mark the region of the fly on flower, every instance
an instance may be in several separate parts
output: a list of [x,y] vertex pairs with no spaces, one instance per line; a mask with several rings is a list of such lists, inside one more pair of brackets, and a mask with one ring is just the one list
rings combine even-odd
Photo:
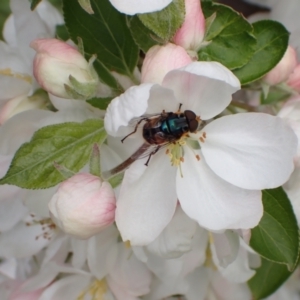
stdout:
[[182,105],[181,103],[177,112],[166,112],[163,110],[161,114],[149,117],[141,117],[137,123],[136,123],[134,131],[124,137],[121,141],[124,142],[125,139],[131,135],[136,133],[138,126],[144,122],[142,132],[144,143],[127,159],[122,163],[109,171],[104,173],[104,177],[108,177],[122,171],[132,164],[137,159],[148,156],[148,161],[144,164],[147,166],[150,160],[151,156],[158,152],[161,147],[167,145],[180,143],[182,137],[186,136],[190,133],[194,133],[204,127],[206,123],[199,118],[193,111],[189,110],[181,111],[180,109]]

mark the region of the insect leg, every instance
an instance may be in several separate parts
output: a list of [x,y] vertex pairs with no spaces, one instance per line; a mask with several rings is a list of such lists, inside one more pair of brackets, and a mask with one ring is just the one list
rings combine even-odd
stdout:
[[155,150],[151,152],[148,158],[146,164],[145,162],[145,166],[148,166],[148,164],[151,158],[151,156],[157,153],[161,146],[157,146]]
[[123,143],[125,139],[136,132],[139,124],[143,121],[148,120],[148,118],[142,118],[142,119],[138,121],[135,127],[134,131],[124,137],[121,141]]
[[182,103],[179,104],[178,112],[176,113],[180,113],[181,111]]

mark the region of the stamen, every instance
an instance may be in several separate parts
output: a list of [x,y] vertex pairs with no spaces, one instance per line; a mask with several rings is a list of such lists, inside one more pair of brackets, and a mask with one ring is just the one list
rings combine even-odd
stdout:
[[30,214],[30,217],[33,219],[30,221],[25,222],[26,226],[29,226],[40,225],[42,233],[36,236],[35,239],[36,240],[40,239],[38,238],[43,238],[48,240],[52,240],[51,239],[56,228],[56,226],[51,219],[51,218],[42,219],[42,220],[35,219],[35,215],[34,214]]
[[105,279],[101,279],[103,280],[95,280],[83,291],[80,294],[77,298],[77,300],[83,300],[87,298],[85,297],[86,295],[87,297],[89,293],[92,297],[92,299],[98,300],[102,300],[106,299],[104,297],[107,292],[107,285]]

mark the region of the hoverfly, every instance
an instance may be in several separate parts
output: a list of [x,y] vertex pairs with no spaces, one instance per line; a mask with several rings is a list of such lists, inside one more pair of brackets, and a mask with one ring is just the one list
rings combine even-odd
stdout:
[[108,171],[104,172],[104,177],[109,177],[124,170],[132,164],[136,160],[143,157],[148,153],[148,159],[145,165],[147,166],[150,160],[151,156],[158,152],[158,151],[162,146],[177,142],[185,135],[189,133],[193,133],[201,129],[206,124],[191,110],[180,111],[181,103],[178,112],[168,112],[162,111],[161,114],[150,117],[143,117],[136,123],[135,128],[131,133],[124,137],[121,141],[123,143],[125,139],[136,132],[139,125],[144,122],[142,133],[145,142],[143,143],[141,147],[122,163]]

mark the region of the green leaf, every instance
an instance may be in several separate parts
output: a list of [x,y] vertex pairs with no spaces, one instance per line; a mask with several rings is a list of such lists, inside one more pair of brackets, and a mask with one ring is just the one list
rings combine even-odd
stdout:
[[11,13],[9,4],[9,0],[1,0],[0,3],[0,29],[1,27],[0,34],[0,39],[4,40],[3,39],[2,30],[5,22],[9,15]]
[[164,41],[160,39],[157,35],[145,26],[143,24],[137,16],[133,16],[133,17],[128,18],[129,22],[129,27],[131,31],[132,36],[136,43],[143,52],[145,53],[153,46],[157,44],[163,45]]
[[117,174],[110,178],[108,181],[111,185],[114,189],[115,188],[121,184],[124,176],[124,172]]
[[138,16],[142,23],[159,37],[165,41],[170,41],[176,32],[181,26],[184,20],[185,16],[185,4],[184,0],[173,0],[167,7],[160,11],[152,13],[140,14]]
[[61,40],[66,41],[70,38],[69,34],[65,25],[64,24],[62,25],[56,25],[56,37]]
[[263,200],[264,212],[263,216],[259,224],[254,228],[252,230],[250,245],[258,254],[271,261],[282,264],[287,266],[289,270],[293,270],[296,266],[299,256],[299,235],[296,217],[295,216],[289,200],[287,196],[281,187],[274,189],[264,190],[262,200]]
[[78,1],[81,6],[86,12],[90,14],[94,14],[94,12],[91,6],[90,0],[78,0]]
[[261,95],[260,100],[261,98],[261,104],[265,105],[270,104],[274,104],[279,102],[285,100],[291,96],[291,93],[282,89],[278,87],[274,86],[275,87],[271,87],[268,94],[266,98],[264,96],[262,92]]
[[54,164],[63,166],[73,172],[78,172],[89,160],[92,147],[95,143],[100,144],[106,139],[106,133],[103,127],[103,120],[95,119],[90,119],[80,123],[70,122],[43,127],[34,134],[30,142],[23,144],[16,153],[13,159],[10,167],[6,175],[0,180],[0,184],[10,184],[29,189],[39,189],[52,187],[64,180],[64,176],[57,171]]
[[107,107],[111,101],[114,97],[109,97],[105,98],[92,98],[88,100],[85,101],[87,102],[91,105],[102,110],[106,110]]
[[256,274],[248,281],[248,284],[252,293],[253,299],[254,300],[265,298],[270,295],[278,289],[289,277],[292,273],[288,271],[287,267],[284,265],[272,262],[262,258],[262,262],[261,266],[256,270]]
[[91,0],[91,4],[94,12],[91,16],[83,10],[77,1],[63,0],[64,19],[72,40],[76,43],[79,36],[83,41],[86,57],[90,58],[93,54],[97,54],[97,59],[94,64],[94,66],[100,78],[107,84],[113,88],[118,90],[122,90],[115,78],[111,75],[111,71],[126,75],[132,78],[132,73],[136,65],[138,58],[138,49],[132,37],[126,21],[126,16],[120,13],[110,4],[109,0]]
[[100,150],[99,145],[95,143],[92,148],[92,151],[90,157],[89,166],[90,174],[100,177],[101,175],[100,157]]
[[31,4],[30,9],[33,11],[38,5],[42,0],[31,0]]
[[223,5],[210,2],[204,2],[202,5],[202,9],[206,19],[210,20],[215,13],[215,19],[211,22],[205,37],[205,42],[208,42],[208,45],[198,51],[198,56],[199,60],[210,61],[218,61],[230,69],[235,69],[244,66],[251,58],[254,53],[256,44],[256,40],[253,34],[253,29],[251,25],[244,17],[229,7]]
[[270,71],[274,67],[276,66],[283,56],[287,48],[288,44],[289,34],[285,27],[281,24],[275,21],[269,20],[263,20],[252,24],[254,29],[254,35],[257,39],[257,43],[255,52],[248,64],[239,69],[234,70],[234,74],[238,77],[242,84],[250,83],[260,78]]

